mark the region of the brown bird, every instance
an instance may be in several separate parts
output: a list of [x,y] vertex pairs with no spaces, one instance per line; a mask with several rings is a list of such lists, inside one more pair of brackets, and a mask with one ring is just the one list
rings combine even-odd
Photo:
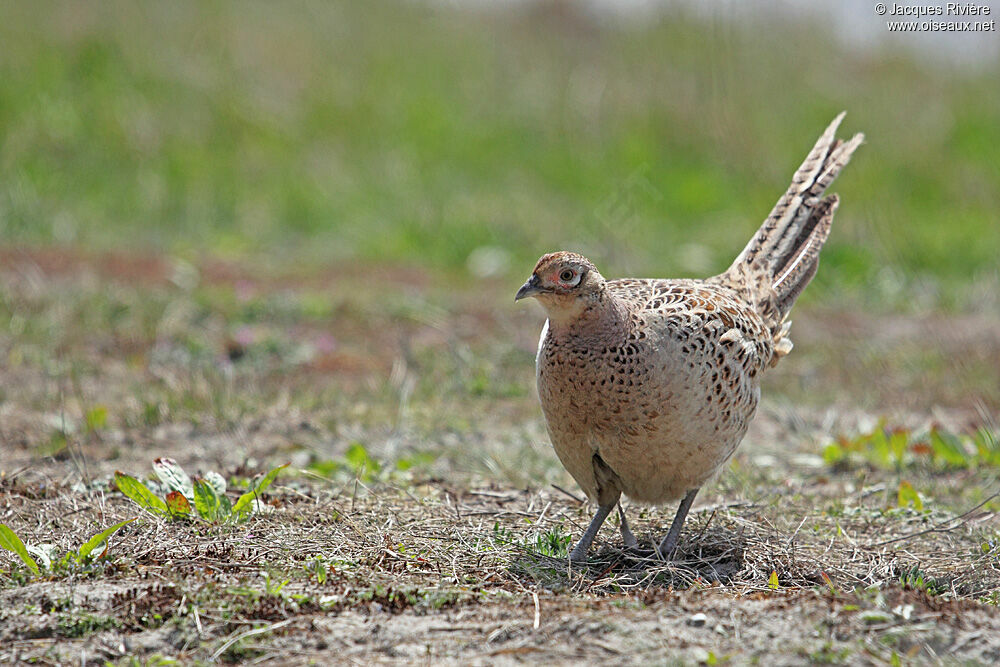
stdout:
[[835,139],[835,132],[844,116],[841,112],[820,137],[767,219],[726,272],[704,280],[626,279],[606,280],[586,257],[565,251],[543,255],[514,300],[535,296],[547,312],[536,359],[538,393],[552,443],[561,462],[599,509],[569,558],[584,561],[592,541],[612,509],[617,505],[625,547],[638,547],[619,502],[622,492],[639,503],[656,504],[682,499],[670,529],[657,548],[661,557],[668,557],[676,547],[680,530],[697,492],[729,460],[745,434],[759,401],[761,374],[792,349],[786,315],[817,271],[820,250],[829,234],[839,198],[822,195],[864,139],[860,132],[847,142]]

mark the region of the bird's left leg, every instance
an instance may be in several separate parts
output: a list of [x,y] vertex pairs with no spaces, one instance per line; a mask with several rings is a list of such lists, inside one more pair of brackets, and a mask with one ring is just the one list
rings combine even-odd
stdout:
[[625,549],[638,550],[638,542],[634,535],[631,531],[628,524],[624,510],[619,499],[617,506],[620,522],[620,527]]

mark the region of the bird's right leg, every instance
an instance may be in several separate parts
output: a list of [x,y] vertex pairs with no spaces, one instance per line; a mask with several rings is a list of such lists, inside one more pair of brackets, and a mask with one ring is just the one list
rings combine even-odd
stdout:
[[625,549],[634,550],[638,549],[638,542],[634,535],[631,531],[628,524],[625,513],[619,500],[617,505],[620,522],[620,527]]
[[572,562],[576,563],[585,562],[589,548],[602,525],[611,511],[618,504],[618,496],[612,502],[600,505],[593,519],[578,543],[571,552],[569,557]]
[[[587,553],[596,535],[613,508],[618,506],[621,495],[621,485],[618,476],[604,461],[599,453],[595,452],[592,459],[594,478],[597,494],[598,510],[592,521],[579,541],[570,554],[570,561],[575,562],[585,562]],[[627,533],[631,535],[627,528],[627,523],[623,523],[623,537]]]
[[690,508],[699,489],[699,487],[688,492],[680,503],[676,514],[668,533],[661,542],[658,548],[658,552],[661,558],[665,559],[669,557],[676,547],[678,542],[681,529]]

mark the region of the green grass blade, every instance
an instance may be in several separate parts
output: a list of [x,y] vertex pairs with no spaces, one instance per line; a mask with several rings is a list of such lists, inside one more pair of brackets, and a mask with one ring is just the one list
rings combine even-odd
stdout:
[[124,526],[136,520],[137,516],[133,518],[120,522],[106,529],[95,535],[82,545],[77,552],[77,560],[81,562],[85,561],[89,556],[93,550],[102,544],[112,535]]
[[254,499],[258,498],[263,491],[271,485],[281,471],[289,466],[288,462],[271,470],[255,484],[251,486],[249,491],[241,495],[231,510],[234,515],[249,513]]
[[0,524],[0,547],[12,552],[19,556],[22,561],[33,571],[36,576],[40,576],[40,571],[37,564],[29,554],[20,538],[6,524]]
[[165,502],[153,493],[139,480],[119,471],[115,471],[115,481],[118,489],[143,509],[157,516],[168,516],[169,512]]

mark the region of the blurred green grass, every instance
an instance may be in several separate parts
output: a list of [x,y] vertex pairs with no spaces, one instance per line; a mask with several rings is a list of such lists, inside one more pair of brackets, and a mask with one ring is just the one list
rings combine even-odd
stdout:
[[640,26],[599,25],[564,7],[495,14],[377,0],[365,2],[2,3],[0,15],[0,241],[9,244],[68,244],[91,248],[151,247],[185,256],[207,254],[317,264],[359,259],[403,263],[457,275],[476,257],[482,271],[516,282],[541,252],[563,247],[584,251],[601,264],[604,274],[702,275],[724,269],[766,213],[818,133],[841,108],[850,111],[843,132],[866,131],[869,140],[834,188],[845,196],[813,295],[839,294],[905,308],[914,303],[968,308],[978,293],[969,284],[996,285],[1000,243],[1000,64],[961,72],[916,63],[895,52],[853,53],[832,40],[819,25],[769,22],[766,26],[707,21],[676,13]]

